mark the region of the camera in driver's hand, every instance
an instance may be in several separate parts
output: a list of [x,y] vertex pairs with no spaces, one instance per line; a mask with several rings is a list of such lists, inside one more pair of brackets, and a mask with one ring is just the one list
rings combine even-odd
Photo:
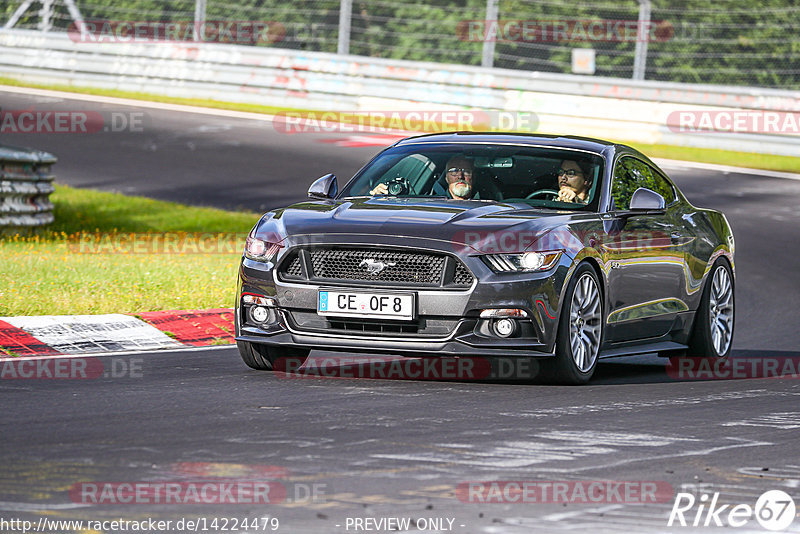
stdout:
[[404,177],[400,176],[396,176],[387,182],[387,194],[392,196],[396,196],[408,193],[410,189],[408,182]]

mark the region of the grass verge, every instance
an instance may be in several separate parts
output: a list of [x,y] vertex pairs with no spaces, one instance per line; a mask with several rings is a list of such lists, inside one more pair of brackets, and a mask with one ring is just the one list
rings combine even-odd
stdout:
[[[800,158],[714,149],[708,149],[658,144],[643,144],[617,140],[638,149],[651,158],[661,158],[708,163],[777,171],[800,173]],[[268,114],[274,114],[282,112],[309,112],[314,110],[229,102],[201,99],[181,98],[145,93],[54,84],[39,84],[24,82],[12,78],[0,77],[0,84],[21,87],[29,87],[77,93],[193,106]]]
[[237,268],[244,237],[258,219],[258,214],[187,206],[139,197],[58,186],[51,198],[55,205],[56,222],[50,228],[37,230],[24,235],[5,235],[0,240],[0,316],[66,314],[128,313],[173,309],[200,309],[233,306]]

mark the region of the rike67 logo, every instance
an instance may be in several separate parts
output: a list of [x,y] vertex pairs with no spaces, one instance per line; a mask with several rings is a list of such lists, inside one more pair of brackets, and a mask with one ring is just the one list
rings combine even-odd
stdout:
[[718,491],[711,495],[702,492],[699,497],[691,493],[681,492],[677,494],[668,521],[667,526],[696,527],[722,526],[738,528],[752,525],[751,520],[757,521],[760,526],[770,531],[783,531],[791,525],[795,517],[796,507],[793,498],[782,490],[771,490],[762,494],[757,500],[754,506],[745,503],[737,504],[720,502],[720,495]]

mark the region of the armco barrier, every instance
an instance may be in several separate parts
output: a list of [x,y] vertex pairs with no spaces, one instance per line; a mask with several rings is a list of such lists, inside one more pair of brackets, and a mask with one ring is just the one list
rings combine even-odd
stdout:
[[54,221],[53,206],[48,197],[53,191],[53,176],[50,172],[51,166],[58,160],[49,153],[28,149],[24,149],[0,145],[0,228],[11,227],[41,226]]
[[116,89],[176,96],[314,109],[350,111],[476,109],[534,112],[538,115],[539,132],[605,137],[647,143],[657,143],[800,156],[800,136],[790,134],[674,133],[668,126],[668,117],[676,111],[751,110],[800,113],[800,91],[682,84],[555,74],[296,51],[266,47],[187,42],[141,43],[101,43],[75,42],[65,33],[46,33],[30,30],[0,30],[0,74],[31,81]]

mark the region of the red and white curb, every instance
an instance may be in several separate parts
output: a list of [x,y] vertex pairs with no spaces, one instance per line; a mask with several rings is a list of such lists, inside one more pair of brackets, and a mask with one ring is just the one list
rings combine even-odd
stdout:
[[90,315],[0,317],[0,357],[37,356],[159,350],[227,344],[234,343],[233,310],[226,308],[205,310],[186,310],[147,312],[136,316],[120,314]]

